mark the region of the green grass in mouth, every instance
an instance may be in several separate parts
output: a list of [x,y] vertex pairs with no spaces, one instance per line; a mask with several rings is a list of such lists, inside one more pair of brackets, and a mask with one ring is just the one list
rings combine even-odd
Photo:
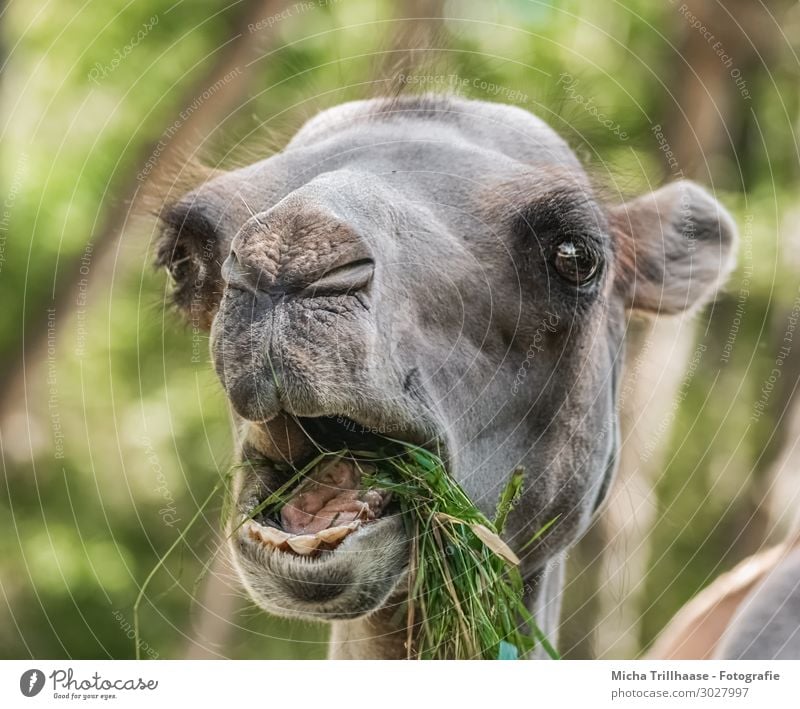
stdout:
[[[539,628],[524,602],[524,588],[515,553],[500,539],[505,523],[522,490],[523,469],[516,469],[502,492],[494,521],[482,514],[459,485],[448,473],[439,457],[427,449],[395,441],[393,451],[327,451],[293,472],[288,481],[250,512],[249,517],[276,514],[287,500],[287,494],[318,466],[333,458],[350,458],[361,468],[363,489],[385,489],[399,505],[412,544],[408,584],[407,636],[406,645],[409,659],[523,659],[539,644],[552,659],[560,657]],[[223,486],[228,487],[228,477],[218,483],[179,537],[158,561],[142,585],[134,606],[136,657],[140,655],[139,610],[151,580]],[[554,518],[538,531],[521,549],[525,550],[556,522]]]

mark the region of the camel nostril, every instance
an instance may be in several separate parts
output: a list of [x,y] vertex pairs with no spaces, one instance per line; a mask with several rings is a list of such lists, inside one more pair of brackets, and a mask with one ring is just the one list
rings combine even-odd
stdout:
[[260,289],[265,289],[266,283],[261,277],[261,273],[256,272],[242,264],[236,252],[232,249],[221,267],[221,276],[228,287],[230,287],[250,292],[254,292]]
[[375,262],[369,258],[359,258],[331,268],[318,275],[304,269],[273,278],[260,269],[242,261],[236,251],[232,249],[221,267],[221,275],[227,287],[248,292],[254,295],[260,292],[269,294],[272,298],[288,296],[314,297],[344,295],[366,289],[374,276]]
[[237,286],[237,281],[239,281],[241,276],[241,266],[234,251],[231,251],[227,257],[223,262],[221,266],[221,275],[226,284],[230,286]]
[[341,295],[358,291],[367,287],[371,281],[374,274],[375,264],[373,260],[368,258],[362,258],[328,270],[315,280],[304,287],[299,293],[304,296]]

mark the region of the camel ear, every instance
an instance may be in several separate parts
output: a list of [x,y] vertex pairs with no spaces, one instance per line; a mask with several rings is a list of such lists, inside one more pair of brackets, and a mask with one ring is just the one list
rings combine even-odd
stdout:
[[172,291],[171,298],[174,304],[187,318],[193,327],[208,330],[219,305],[223,288],[221,274],[221,255],[223,246],[218,227],[220,220],[214,213],[212,206],[192,197],[187,197],[163,209],[160,215],[162,228],[156,246],[155,266],[166,268],[172,278]]
[[697,308],[709,300],[717,288],[724,282],[734,265],[738,237],[735,225],[731,217],[711,195],[693,182],[684,180],[670,184],[611,210],[610,221],[617,252],[615,287],[628,308],[651,313],[674,314]]

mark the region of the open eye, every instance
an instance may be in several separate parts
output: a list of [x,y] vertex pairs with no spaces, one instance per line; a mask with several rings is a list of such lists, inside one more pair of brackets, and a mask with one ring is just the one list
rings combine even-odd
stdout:
[[558,273],[566,280],[577,285],[583,285],[591,281],[598,271],[600,259],[596,251],[582,239],[569,239],[559,244],[554,255],[553,263]]

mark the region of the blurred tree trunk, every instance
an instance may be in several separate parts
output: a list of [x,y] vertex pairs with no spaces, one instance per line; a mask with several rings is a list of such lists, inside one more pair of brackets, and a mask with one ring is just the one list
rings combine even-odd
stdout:
[[[791,318],[797,319],[797,309],[800,305],[800,288],[796,288],[792,302],[785,302],[775,314],[769,342],[769,350],[774,362],[780,357],[780,386],[773,390],[769,408],[757,424],[764,432],[770,434],[763,446],[758,464],[767,471],[759,477],[752,503],[758,506],[760,518],[768,517],[768,525],[763,534],[771,544],[781,541],[787,533],[800,533],[800,443],[800,344],[799,323],[795,322],[795,329],[790,331]],[[795,207],[786,214],[780,240],[779,258],[797,266],[798,262],[796,255],[800,246],[800,230],[797,225],[800,214],[800,207]]]
[[566,591],[567,601],[563,618],[563,650],[568,658],[582,659],[598,657],[631,658],[639,652],[639,601],[649,556],[648,534],[655,518],[654,482],[662,467],[665,448],[669,441],[669,428],[664,422],[682,379],[695,332],[685,317],[654,320],[633,319],[629,324],[619,403],[621,430],[621,446],[617,477],[601,514],[571,555],[570,566],[572,572]]
[[240,605],[239,595],[231,582],[233,572],[223,550],[209,551],[214,557],[204,581],[201,596],[198,602],[200,611],[191,628],[191,633],[183,659],[226,659],[226,648],[231,637],[233,626],[232,619]]
[[[680,48],[686,63],[676,63],[677,70],[672,82],[675,103],[671,106],[664,124],[686,176],[728,189],[746,190],[752,182],[752,166],[758,162],[751,157],[754,150],[763,151],[763,147],[752,138],[757,131],[754,125],[755,115],[751,108],[756,104],[760,85],[778,60],[777,50],[783,45],[780,19],[792,5],[788,0],[774,0],[767,6],[747,0],[731,0],[723,4],[714,0],[687,0],[686,5],[691,13],[713,33],[714,39],[709,41],[702,32],[689,26],[687,18],[677,18],[684,26]],[[796,350],[785,361],[785,372],[792,385],[775,393],[770,402],[768,420],[772,422],[771,439],[758,449],[751,473],[750,494],[738,513],[743,525],[743,531],[731,552],[734,560],[739,560],[762,546],[769,524],[768,514],[763,503],[770,478],[768,472],[786,438],[786,417],[782,415],[794,394],[793,386],[800,371],[800,363]],[[769,337],[769,348],[777,357],[783,330]],[[730,58],[729,64],[715,52],[716,41]],[[737,174],[741,171],[741,179],[733,183],[726,173]],[[732,105],[737,102],[744,104],[746,109],[732,110]],[[733,72],[740,72],[744,84],[738,84]],[[742,93],[746,89],[749,100]]]
[[558,649],[564,659],[585,659],[594,658],[596,654],[596,623],[601,614],[601,597],[600,590],[603,584],[603,559],[606,546],[605,531],[601,521],[597,518],[581,541],[567,553],[567,581],[565,587]]
[[[670,65],[674,68],[661,124],[684,175],[714,185],[722,184],[728,189],[746,189],[751,181],[750,166],[757,161],[747,159],[754,150],[762,149],[752,141],[754,114],[750,109],[756,105],[759,82],[764,80],[764,70],[777,61],[776,50],[782,46],[780,26],[771,16],[782,16],[791,5],[790,0],[773,0],[767,6],[747,0],[687,0],[669,8],[675,12],[671,25],[677,29],[680,38],[677,44],[679,56]],[[694,18],[712,34],[711,38],[689,23]],[[727,174],[738,175],[741,169],[741,182],[731,182]],[[742,103],[747,109],[731,110],[736,103]],[[744,82],[737,86],[739,78]]]
[[[4,68],[7,60],[7,50],[5,38],[5,33],[3,25],[5,21],[6,0],[0,0],[0,67]],[[0,70],[0,79],[4,72]]]
[[622,386],[630,386],[628,395],[623,387],[621,406],[622,441],[618,482],[602,519],[606,548],[602,590],[601,616],[597,622],[598,657],[634,658],[640,649],[638,626],[643,585],[641,581],[647,574],[650,552],[648,537],[658,510],[655,493],[655,483],[663,468],[670,440],[671,426],[669,417],[685,375],[696,333],[689,316],[640,323],[632,330],[633,346],[625,360],[628,373]]

